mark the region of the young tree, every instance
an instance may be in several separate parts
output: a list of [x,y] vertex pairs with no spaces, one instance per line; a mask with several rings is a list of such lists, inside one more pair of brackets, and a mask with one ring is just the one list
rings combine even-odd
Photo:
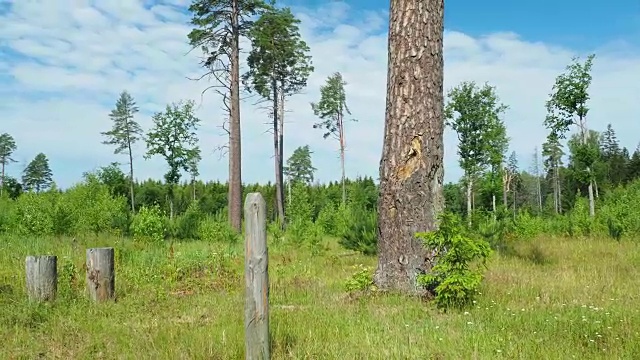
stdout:
[[0,163],[2,167],[1,169],[0,184],[0,198],[3,194],[3,190],[5,186],[5,169],[8,164],[12,162],[17,162],[11,157],[17,148],[14,138],[8,133],[4,133],[0,135]]
[[188,170],[191,177],[191,183],[192,189],[193,201],[196,201],[196,181],[198,176],[200,175],[199,170],[199,163],[201,159],[200,151],[198,151],[190,160],[188,164]]
[[213,88],[223,89],[217,91],[223,98],[224,109],[229,114],[229,179],[228,202],[229,220],[232,227],[237,231],[241,232],[242,206],[241,146],[240,95],[240,62],[239,58],[240,48],[239,40],[241,36],[246,36],[253,23],[249,18],[268,8],[263,0],[193,0],[189,8],[192,15],[191,24],[196,27],[188,34],[189,43],[192,47],[201,49],[204,55],[201,65],[207,70],[199,79],[207,77],[215,79],[216,84]]
[[560,176],[560,167],[562,164],[562,157],[564,153],[562,146],[557,135],[552,132],[547,136],[547,140],[542,147],[542,154],[544,158],[544,164],[545,170],[548,174],[551,173],[554,204],[554,209],[556,214],[562,213],[562,191]]
[[[346,188],[345,181],[346,177],[345,170],[345,153],[346,145],[344,127],[344,118],[345,114],[352,115],[346,103],[346,95],[344,87],[347,84],[340,73],[337,72],[327,78],[326,83],[320,88],[321,97],[319,103],[310,103],[314,114],[320,118],[321,122],[314,124],[313,128],[320,129],[324,129],[325,133],[322,135],[325,139],[331,136],[339,141],[342,174],[341,178],[342,186],[342,203],[346,204]],[[356,121],[354,118],[350,120]]]
[[614,129],[611,124],[608,124],[606,131],[602,134],[601,141],[601,147],[602,159],[605,164],[607,181],[612,186],[618,186],[624,181],[625,175],[625,168],[627,160],[620,146]]
[[243,82],[248,85],[249,92],[254,91],[264,99],[272,101],[274,151],[277,212],[282,224],[284,223],[283,150],[285,98],[297,93],[306,86],[308,77],[313,70],[308,54],[309,48],[300,36],[298,26],[300,21],[294,17],[289,8],[282,9],[272,9],[263,13],[248,33],[252,43],[252,48],[247,60],[250,69],[243,77]]
[[314,173],[316,169],[312,164],[311,155],[312,153],[308,145],[296,148],[287,161],[287,166],[283,169],[290,182],[298,183],[299,182],[308,185],[314,182]]
[[[500,103],[494,87],[487,84],[481,87],[477,86],[474,82],[464,82],[448,92],[449,100],[444,110],[447,123],[457,134],[459,142],[458,149],[459,163],[464,172],[467,192],[467,214],[469,225],[471,224],[472,202],[475,181],[478,175],[489,163],[498,161],[502,163],[507,140],[504,125],[500,119],[500,115],[507,109],[506,105]],[[497,149],[490,148],[497,145]]]
[[[557,77],[549,99],[546,104],[548,114],[544,122],[546,127],[560,138],[565,138],[566,133],[571,125],[575,125],[579,127],[582,144],[586,148],[589,134],[587,126],[586,119],[589,109],[586,104],[589,99],[588,89],[591,83],[592,77],[590,73],[595,55],[588,56],[584,64],[580,64],[577,58],[572,58],[573,62],[566,67],[566,72]],[[595,216],[594,184],[593,163],[586,166],[587,176],[590,216]]]
[[541,178],[540,161],[540,156],[537,145],[534,150],[531,169],[532,173],[535,177],[535,184],[536,188],[535,189],[536,201],[538,208],[539,213],[542,213],[542,200],[541,181],[540,176]]
[[380,196],[378,202],[378,264],[374,279],[380,289],[398,290],[408,293],[423,293],[423,289],[417,286],[417,275],[429,271],[433,256],[415,236],[417,232],[425,232],[437,229],[437,219],[444,206],[443,181],[444,170],[443,161],[443,60],[444,0],[392,0],[390,10],[388,75],[383,150],[380,165]]
[[[491,122],[487,129],[486,136],[486,142],[487,164],[489,165],[492,202],[492,209],[495,214],[496,208],[496,194],[499,190],[500,186],[500,175],[506,172],[503,168],[506,154],[509,144],[509,138],[507,137],[506,128],[502,120],[497,116],[491,118]],[[506,195],[504,183],[502,187],[503,193],[503,199]]]
[[181,170],[188,171],[195,158],[200,156],[196,131],[201,120],[194,115],[194,102],[190,101],[168,104],[165,111],[156,113],[152,118],[153,128],[148,132],[146,140],[147,144],[147,152],[144,159],[148,159],[154,155],[159,155],[164,158],[169,168],[164,177],[168,185],[168,191],[170,210],[170,219],[173,219],[174,209],[174,187],[178,184],[181,177]]
[[24,189],[28,191],[34,190],[38,193],[49,188],[53,182],[52,178],[52,174],[47,157],[44,153],[39,153],[27,166],[23,172],[22,181]]
[[517,156],[515,151],[513,151],[508,158],[508,162],[506,171],[511,175],[512,183],[513,181],[512,193],[513,199],[512,197],[513,210],[514,220],[516,215],[517,210],[516,206],[517,202],[517,188],[519,177],[519,172],[518,165]]
[[113,154],[127,154],[129,158],[129,181],[131,208],[134,213],[135,211],[134,173],[132,145],[138,141],[142,135],[142,130],[139,124],[134,120],[134,116],[139,110],[132,96],[126,91],[122,91],[116,103],[115,108],[110,112],[109,116],[113,122],[112,130],[100,133],[108,138],[103,144],[116,146]]

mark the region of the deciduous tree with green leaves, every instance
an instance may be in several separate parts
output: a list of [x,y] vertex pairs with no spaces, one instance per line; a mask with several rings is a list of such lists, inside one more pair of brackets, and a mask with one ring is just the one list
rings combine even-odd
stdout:
[[[346,204],[346,189],[345,180],[346,176],[345,165],[345,154],[346,144],[344,127],[345,115],[352,115],[347,105],[345,87],[346,83],[343,79],[341,73],[336,72],[327,78],[325,85],[321,86],[320,91],[320,100],[316,103],[312,102],[311,105],[314,114],[319,117],[321,121],[313,125],[313,128],[325,130],[323,137],[325,138],[332,137],[339,141],[339,145],[342,175],[341,177],[342,187],[342,204]],[[350,121],[356,121],[354,118]]]
[[34,190],[38,193],[49,188],[53,182],[52,177],[52,172],[50,168],[48,159],[44,153],[38,153],[35,157],[26,167],[23,172],[22,180],[23,186],[26,191],[30,191]]
[[241,232],[242,206],[241,149],[240,89],[240,36],[247,36],[248,32],[253,24],[251,18],[270,7],[262,0],[193,0],[189,8],[192,15],[191,24],[195,27],[188,35],[189,42],[192,47],[200,49],[204,55],[200,65],[207,70],[198,80],[205,78],[213,78],[216,84],[204,90],[212,88],[223,98],[224,109],[229,115],[229,127],[227,131],[229,135],[229,179],[228,202],[229,220],[232,227],[237,231]]
[[153,126],[146,136],[147,147],[146,160],[155,155],[163,156],[169,168],[164,177],[168,185],[168,191],[170,210],[170,218],[173,219],[174,187],[178,184],[181,177],[181,171],[189,171],[194,159],[200,156],[196,131],[201,120],[194,115],[194,102],[190,100],[167,105],[165,111],[155,113],[152,118]]
[[285,99],[300,92],[307,84],[307,80],[313,69],[311,65],[311,57],[307,54],[310,49],[300,36],[298,25],[300,21],[294,17],[289,8],[277,9],[273,8],[263,13],[250,29],[249,34],[252,44],[252,48],[247,60],[249,71],[243,75],[243,81],[250,92],[256,92],[264,99],[272,102],[271,110],[273,117],[273,134],[275,170],[276,199],[278,216],[284,225],[284,211],[283,160],[284,119]]
[[[500,116],[508,107],[499,101],[495,88],[486,83],[481,87],[474,82],[463,82],[448,92],[449,100],[445,107],[446,122],[457,134],[459,142],[458,149],[459,163],[464,172],[467,192],[467,215],[468,223],[471,224],[472,205],[474,182],[479,174],[487,165],[504,157],[506,134]],[[497,150],[490,149],[493,144],[500,144]]]
[[142,136],[142,130],[139,124],[134,120],[134,116],[139,110],[132,96],[126,91],[122,91],[116,103],[115,107],[109,115],[113,123],[112,130],[100,133],[108,138],[103,144],[116,146],[114,154],[124,154],[128,155],[129,161],[129,184],[131,208],[134,213],[135,210],[134,173],[132,145],[136,143]]
[[[581,145],[587,147],[588,138],[589,134],[586,119],[589,110],[587,103],[590,97],[588,91],[590,85],[592,80],[591,71],[595,55],[591,54],[586,59],[584,63],[580,63],[578,58],[574,57],[571,64],[566,67],[566,71],[557,77],[548,101],[546,102],[546,106],[548,114],[543,124],[560,139],[564,139],[569,128],[574,125],[579,128],[581,140]],[[591,164],[586,164],[587,177],[585,179],[588,185],[589,206],[590,216],[595,216],[594,184],[593,163]]]
[[0,135],[0,163],[2,167],[1,169],[0,186],[0,198],[3,194],[3,191],[5,183],[5,169],[8,164],[17,161],[12,158],[12,154],[14,153],[17,148],[14,138],[8,133],[4,133]]

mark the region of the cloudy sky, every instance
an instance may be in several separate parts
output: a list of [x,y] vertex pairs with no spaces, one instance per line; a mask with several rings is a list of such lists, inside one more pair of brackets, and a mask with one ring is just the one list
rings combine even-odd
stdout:
[[[122,89],[132,93],[141,110],[137,118],[144,129],[149,129],[151,115],[175,100],[194,99],[198,106],[197,114],[203,121],[199,132],[204,158],[200,167],[203,180],[227,179],[227,160],[213,150],[226,141],[221,130],[220,98],[213,93],[199,94],[209,84],[186,79],[199,73],[197,53],[188,54],[187,34],[190,30],[187,0],[0,0],[0,133],[8,132],[16,139],[18,150],[8,173],[16,177],[36,154],[43,151],[48,157],[58,186],[66,187],[78,181],[83,173],[115,161],[126,162],[126,157],[113,154],[113,148],[101,144],[101,133],[112,127],[108,115]],[[634,150],[640,138],[636,106],[640,100],[640,8],[638,0],[616,0],[617,6],[603,8],[594,1],[575,1],[539,0],[534,2],[446,0],[445,91],[466,79],[494,84],[502,101],[511,107],[504,116],[512,142],[511,151],[516,151],[523,166],[528,168],[534,148],[544,142],[544,104],[555,78],[573,58],[595,52],[589,126],[600,131],[611,121],[622,144]],[[319,89],[328,75],[339,70],[347,82],[348,103],[357,122],[347,124],[347,174],[351,177],[362,175],[377,177],[383,132],[386,71],[388,1],[372,0],[337,2],[314,0],[295,0],[293,10],[302,21],[301,32],[311,49],[315,70],[304,93],[289,99],[285,133],[285,157],[299,146],[310,144],[319,181],[339,179],[338,142],[322,138],[322,131],[311,128],[315,120],[309,103],[318,99]],[[243,178],[244,182],[265,182],[273,179],[273,162],[266,113],[248,100],[242,104]],[[166,169],[162,159],[143,160],[144,145],[136,146],[137,178],[160,178]],[[446,181],[455,181],[460,175],[454,137],[449,132],[446,136]]]

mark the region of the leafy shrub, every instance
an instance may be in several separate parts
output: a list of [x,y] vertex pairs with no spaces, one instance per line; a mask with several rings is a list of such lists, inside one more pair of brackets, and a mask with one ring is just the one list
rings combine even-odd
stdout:
[[144,206],[139,208],[139,212],[133,217],[132,227],[131,225],[134,240],[141,241],[161,242],[164,240],[167,229],[165,219],[158,205],[148,207]]
[[345,282],[344,287],[347,292],[366,291],[375,291],[376,289],[373,279],[373,273],[371,269],[361,264],[354,266],[356,272]]
[[435,251],[435,258],[436,262],[430,273],[419,275],[418,279],[419,283],[435,293],[435,300],[439,308],[463,308],[471,304],[477,293],[483,277],[482,273],[476,269],[471,269],[471,264],[476,260],[484,260],[492,253],[489,244],[483,240],[475,240],[462,234],[463,229],[458,216],[450,213],[444,213],[439,216],[440,223],[439,229],[433,232],[416,234],[417,237],[423,240],[426,247]]
[[14,202],[6,198],[2,197],[0,200],[0,233],[9,232],[12,230],[16,223],[15,216],[15,209]]
[[83,182],[74,186],[62,195],[56,209],[56,220],[66,224],[68,229],[59,229],[63,234],[77,234],[81,235],[88,234],[97,234],[109,232],[125,223],[128,216],[127,203],[126,198],[119,196],[113,197],[108,186],[100,182],[96,175],[92,174],[85,174]]
[[175,236],[180,239],[199,239],[200,235],[200,225],[205,218],[205,214],[201,210],[197,202],[194,201],[190,203],[187,209],[183,215],[177,217],[176,222]]
[[200,223],[199,232],[199,238],[204,241],[225,243],[231,245],[238,243],[240,239],[240,235],[230,226],[221,212],[212,217],[207,217]]
[[54,226],[55,194],[51,192],[41,193],[42,194],[30,193],[24,193],[16,200],[16,219],[17,225],[16,229],[19,234],[38,236],[52,235],[54,232]]
[[352,216],[351,223],[342,236],[338,243],[347,249],[357,251],[365,255],[375,255],[377,252],[377,212],[368,212],[364,210],[360,210]]
[[283,228],[282,229],[282,225],[281,220],[277,219],[274,221],[269,223],[267,226],[268,235],[269,235],[274,245],[278,245],[281,244],[284,239],[285,235],[285,232]]

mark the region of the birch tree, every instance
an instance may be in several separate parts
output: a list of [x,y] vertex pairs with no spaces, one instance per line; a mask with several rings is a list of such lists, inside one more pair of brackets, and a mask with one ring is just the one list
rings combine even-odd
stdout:
[[502,148],[495,151],[490,149],[491,144],[498,138],[503,138],[496,135],[502,132],[499,128],[504,126],[500,119],[500,115],[507,109],[507,105],[501,104],[494,88],[486,83],[481,87],[474,82],[463,82],[448,92],[449,100],[445,107],[445,115],[447,123],[456,133],[459,141],[458,149],[459,161],[460,166],[464,172],[467,202],[467,217],[469,225],[471,225],[472,205],[472,200],[474,192],[474,183],[478,176],[491,161],[492,152],[497,159],[505,155],[495,155],[504,151]]
[[[546,104],[548,114],[544,122],[545,126],[559,138],[564,139],[569,128],[573,125],[578,126],[582,147],[588,147],[588,141],[589,133],[586,120],[589,109],[587,103],[590,97],[588,91],[590,85],[592,80],[591,71],[595,55],[588,56],[584,63],[578,62],[578,58],[573,58],[572,63],[567,66],[565,73],[560,74],[556,79],[549,99]],[[590,216],[595,216],[594,184],[593,163],[586,165]]]

